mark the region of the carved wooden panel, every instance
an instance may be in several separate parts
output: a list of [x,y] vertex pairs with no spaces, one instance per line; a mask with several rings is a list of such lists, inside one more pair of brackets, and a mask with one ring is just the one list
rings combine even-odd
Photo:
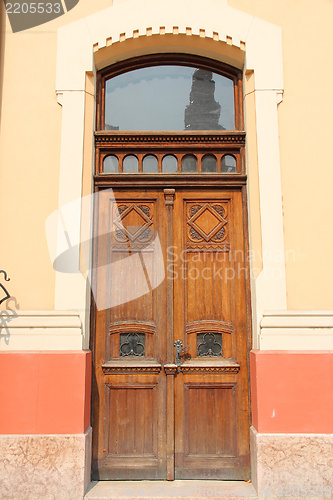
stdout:
[[[245,479],[249,473],[249,458],[247,372],[246,368],[247,358],[244,299],[244,246],[241,196],[237,193],[224,191],[216,195],[216,191],[186,190],[176,193],[175,209],[182,212],[182,229],[176,230],[176,267],[177,277],[175,281],[175,315],[178,327],[174,338],[180,339],[187,348],[186,356],[175,379],[176,436],[175,441],[176,452],[175,477],[186,479]],[[237,268],[236,253],[240,263],[240,269]]]
[[118,304],[110,310],[110,323],[112,327],[108,360],[122,356],[120,334],[136,333],[145,335],[145,342],[144,357],[157,358],[157,348],[155,336],[156,330],[156,294],[152,285],[159,265],[156,261],[155,245],[156,231],[156,200],[140,198],[121,198],[111,202],[109,209],[112,232],[110,245],[111,261],[116,263],[126,258],[125,273],[121,268],[119,275],[109,276],[110,294],[115,298],[114,302]]
[[[187,336],[189,348],[192,353],[195,346],[195,341],[197,347],[196,356],[204,356],[209,354],[205,353],[205,347],[201,345],[199,353],[199,345],[205,340],[211,341],[213,335],[219,336],[220,340],[216,339],[217,342],[221,344],[221,350],[218,355],[224,356],[225,358],[229,358],[231,356],[230,352],[231,340],[230,336],[234,329],[232,324],[225,321],[217,320],[198,320],[187,323],[185,329]],[[213,356],[217,354],[212,353]],[[208,335],[208,337],[204,336]]]
[[[231,274],[236,268],[235,251],[241,252],[244,248],[242,196],[240,191],[184,188],[180,189],[166,183],[162,189],[116,190],[116,201],[105,199],[99,219],[99,228],[104,235],[110,229],[109,236],[98,249],[97,262],[126,263],[126,276],[99,275],[101,289],[120,297],[124,290],[138,296],[97,313],[97,333],[95,349],[94,452],[94,479],[218,479],[243,479],[249,477],[249,440],[245,279],[245,273]],[[166,279],[158,286],[154,286],[154,270],[158,269],[154,249],[156,233],[165,257]],[[177,339],[182,341],[187,354],[179,368],[174,363],[174,343]],[[139,293],[143,281],[147,286],[143,293]],[[138,262],[142,271],[138,275]]]
[[237,374],[240,369],[240,365],[236,363],[231,365],[232,366],[227,365],[223,366],[224,365],[215,365],[211,362],[208,364],[196,365],[186,364],[184,363],[181,368],[181,372],[184,374],[188,374],[188,373],[200,375],[208,373],[217,375],[222,373],[233,374]]
[[[124,243],[128,241],[133,245],[135,243],[134,247],[144,249],[144,244],[153,240],[154,235],[154,231],[152,231],[154,224],[155,208],[153,203],[121,202],[121,203],[112,203],[113,217],[113,237],[115,242]],[[114,244],[112,248],[121,248],[121,246],[116,247]]]
[[169,148],[173,146],[177,148],[181,144],[182,148],[187,145],[192,149],[213,144],[243,146],[245,145],[245,132],[241,131],[232,131],[211,133],[199,132],[184,133],[166,132],[155,133],[143,132],[131,133],[121,132],[95,131],[95,144],[100,148],[103,146],[116,144],[119,147],[128,145],[132,147],[146,149],[147,145],[151,144],[156,147],[157,144],[167,145]]
[[[184,240],[183,260],[185,313],[186,345],[189,345],[191,356],[197,356],[197,340],[196,335],[209,332],[222,333],[223,356],[228,358],[233,356],[232,337],[226,332],[232,332],[233,326],[231,310],[232,292],[232,280],[228,281],[228,276],[230,264],[230,254],[231,236],[229,227],[230,223],[230,203],[228,199],[223,200],[205,198],[207,199],[186,200],[184,204],[184,222],[186,229]],[[219,322],[220,328],[215,328]],[[214,325],[213,330],[209,327]],[[229,325],[227,329],[223,326]],[[188,334],[196,333],[192,336]]]
[[103,375],[107,375],[134,374],[158,374],[161,372],[162,368],[161,364],[153,361],[147,360],[149,361],[142,360],[138,363],[137,359],[131,360],[126,359],[125,361],[121,360],[112,360],[102,364]]
[[186,334],[197,333],[204,333],[210,331],[217,333],[223,332],[228,333],[233,333],[233,325],[225,321],[219,320],[201,320],[199,321],[195,321],[187,323],[186,328]]
[[220,243],[227,239],[228,233],[226,205],[221,203],[188,203],[188,218],[187,223],[189,227],[187,229],[188,241],[194,243],[203,242]]
[[135,384],[131,385],[107,385],[107,392],[109,418],[107,423],[108,427],[108,443],[107,454],[110,456],[116,456],[135,455],[140,456],[147,455],[156,456],[157,450],[157,424],[156,413],[157,397],[155,384]]
[[[154,358],[154,335],[156,335],[156,324],[152,320],[151,322],[124,320],[126,321],[120,321],[114,322],[109,326],[110,338],[110,359],[113,359],[124,356],[130,358],[132,357],[143,356],[147,358]],[[121,347],[124,342],[128,342],[132,343],[137,341],[144,344],[144,349],[138,347],[133,354],[129,353]]]
[[[94,348],[95,369],[94,392],[93,479],[163,479],[166,474],[166,456],[164,438],[166,430],[165,402],[166,398],[166,377],[161,364],[165,357],[166,344],[165,335],[166,314],[163,309],[166,299],[166,285],[157,286],[161,263],[156,260],[161,257],[156,253],[156,234],[159,233],[158,245],[165,248],[164,231],[165,218],[158,208],[164,206],[164,192],[143,193],[139,189],[128,192],[102,192],[99,201],[98,232],[109,237],[98,240],[96,269],[98,282],[98,293],[110,296],[109,306],[96,312],[96,338]],[[104,262],[111,264],[104,269]]]
[[[95,234],[108,235],[103,240],[99,239],[95,249],[95,274],[99,299],[105,295],[113,297],[112,305],[102,310],[95,309],[92,322],[95,330],[92,346],[94,356],[93,453],[93,479],[244,479],[249,477],[249,436],[247,358],[247,299],[244,273],[232,274],[235,270],[234,251],[244,251],[247,242],[244,233],[245,141],[242,113],[242,78],[240,70],[193,55],[165,54],[163,64],[189,64],[227,75],[234,83],[235,131],[139,132],[105,131],[105,82],[113,75],[129,70],[161,63],[161,55],[137,57],[101,70],[98,75],[98,98],[95,141],[95,185],[102,194],[96,215]],[[157,278],[158,268],[154,247],[157,234],[165,261],[165,279],[161,284]],[[174,343],[180,339],[190,356],[179,369],[174,363]],[[104,262],[117,265],[121,272],[101,272]],[[116,202],[103,195],[104,189],[112,186],[116,195]],[[203,355],[198,356],[198,341]],[[129,156],[135,166],[130,168]]]
[[234,428],[235,414],[235,388],[234,384],[219,384],[215,383],[207,384],[202,384],[188,383],[185,387],[185,439],[186,447],[185,456],[192,455],[231,456],[235,454],[236,432],[238,431]]

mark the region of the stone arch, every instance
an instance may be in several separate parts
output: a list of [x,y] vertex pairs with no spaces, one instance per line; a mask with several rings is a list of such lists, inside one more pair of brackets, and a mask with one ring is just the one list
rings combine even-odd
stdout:
[[228,64],[242,70],[245,63],[245,44],[243,41],[240,47],[232,45],[232,38],[227,36],[227,41],[220,40],[218,33],[214,33],[212,38],[207,36],[204,29],[200,29],[200,35],[194,35],[189,27],[187,34],[179,33],[179,27],[174,27],[174,33],[165,33],[161,26],[159,34],[151,34],[148,27],[144,35],[139,35],[138,30],[134,30],[132,37],[124,38],[120,37],[118,41],[112,43],[112,38],[108,37],[104,46],[100,48],[98,42],[94,46],[94,59],[96,71],[122,60],[149,54],[177,53],[181,53],[197,55],[205,57]]

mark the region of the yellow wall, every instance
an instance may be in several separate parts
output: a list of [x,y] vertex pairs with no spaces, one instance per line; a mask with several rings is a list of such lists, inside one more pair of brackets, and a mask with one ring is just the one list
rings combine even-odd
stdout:
[[7,287],[11,294],[17,297],[21,309],[53,308],[54,276],[47,250],[44,227],[45,219],[57,206],[57,196],[59,175],[61,108],[56,102],[54,88],[55,73],[56,39],[54,31],[44,32],[30,30],[26,32],[14,34],[8,33],[5,40],[4,69],[4,77],[2,93],[1,134],[0,142],[1,160],[1,198],[0,205],[2,236],[0,267],[6,270],[11,280]]
[[[279,108],[280,146],[285,235],[288,305],[289,309],[333,309],[333,233],[330,220],[333,209],[332,185],[333,177],[331,144],[333,133],[332,97],[333,79],[333,34],[331,29],[333,17],[333,3],[329,0],[305,0],[301,2],[286,0],[229,0],[229,5],[282,27],[285,94]],[[56,100],[55,83],[57,28],[111,5],[110,0],[100,0],[97,5],[89,0],[80,0],[79,4],[66,15],[39,27],[12,35],[7,19],[3,59],[4,69],[3,75],[0,149],[1,153],[1,189],[0,206],[2,237],[0,267],[6,269],[11,279],[8,289],[18,299],[21,309],[52,309],[54,305],[54,273],[48,256],[44,227],[45,219],[58,205],[61,114],[62,110]]]
[[228,5],[282,27],[284,83],[285,90],[283,100],[279,107],[280,150],[284,219],[285,247],[287,251],[286,268],[288,309],[333,309],[333,235],[331,217],[333,210],[332,186],[333,182],[333,154],[331,146],[333,134],[333,69],[331,61],[333,60],[333,3],[328,0],[303,0],[302,2],[286,0],[229,0]]
[[[3,39],[4,45],[0,63],[3,73],[0,148],[0,179],[1,187],[0,206],[1,228],[0,268],[6,270],[10,279],[6,286],[11,295],[16,297],[21,309],[53,309],[55,276],[48,253],[44,226],[47,216],[58,207],[59,170],[61,119],[61,107],[56,101],[55,88],[57,37],[57,27],[90,14],[97,10],[94,3],[89,0],[80,0],[78,6],[60,18],[38,27],[13,34],[6,15]],[[98,0],[98,10],[102,10],[113,3],[109,0]]]

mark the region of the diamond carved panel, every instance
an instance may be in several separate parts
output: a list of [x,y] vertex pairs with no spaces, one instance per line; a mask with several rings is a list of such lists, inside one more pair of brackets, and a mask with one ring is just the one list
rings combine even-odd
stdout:
[[227,222],[223,216],[225,215],[225,211],[222,205],[216,205],[212,206],[206,202],[205,204],[201,206],[197,205],[192,207],[190,213],[190,218],[187,222],[191,228],[190,233],[190,238],[197,240],[201,237],[203,239],[207,242],[211,240],[216,235],[221,233],[221,240],[224,233],[223,229]]
[[122,240],[128,238],[131,242],[141,237],[153,223],[150,217],[150,211],[149,207],[145,205],[139,206],[134,203],[133,204],[119,206],[118,215],[113,223],[117,229],[116,230],[117,237]]

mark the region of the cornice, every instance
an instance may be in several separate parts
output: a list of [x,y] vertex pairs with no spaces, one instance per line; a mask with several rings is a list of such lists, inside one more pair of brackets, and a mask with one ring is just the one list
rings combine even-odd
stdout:
[[203,145],[212,144],[217,145],[228,145],[243,146],[245,143],[245,131],[218,132],[190,133],[186,132],[174,133],[176,132],[168,133],[162,132],[158,133],[154,132],[117,132],[99,131],[95,133],[95,140],[96,146],[124,145],[123,146],[133,145],[137,146],[141,144],[145,146],[153,144],[160,145],[184,145],[188,144],[193,145],[197,148]]

